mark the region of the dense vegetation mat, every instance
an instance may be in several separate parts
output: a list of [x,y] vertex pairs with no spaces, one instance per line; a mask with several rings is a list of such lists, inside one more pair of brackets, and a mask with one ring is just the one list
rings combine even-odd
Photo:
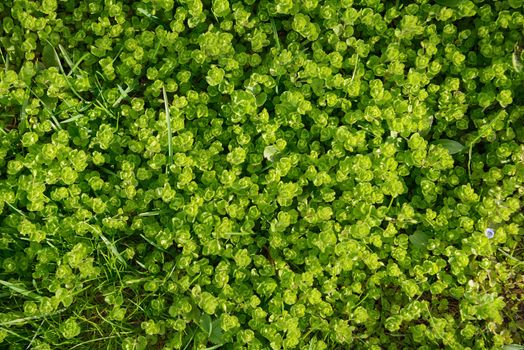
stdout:
[[1,0],[0,13],[0,348],[5,349],[444,349],[523,349],[523,313],[524,79],[523,1],[445,0],[386,1],[372,0],[142,0]]

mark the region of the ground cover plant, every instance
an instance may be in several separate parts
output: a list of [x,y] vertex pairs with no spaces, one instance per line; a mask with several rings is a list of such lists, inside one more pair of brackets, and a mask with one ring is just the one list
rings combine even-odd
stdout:
[[142,0],[3,0],[0,9],[0,349],[437,349],[523,349],[524,340],[523,305],[524,87],[523,1],[443,0],[388,1],[370,0]]

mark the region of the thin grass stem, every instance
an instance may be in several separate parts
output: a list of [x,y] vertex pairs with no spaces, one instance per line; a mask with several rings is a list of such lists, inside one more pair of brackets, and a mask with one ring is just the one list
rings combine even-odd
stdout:
[[164,86],[162,87],[164,103],[166,119],[167,126],[168,132],[168,164],[166,167],[166,173],[170,172],[169,171],[169,167],[173,164],[173,159],[172,138],[172,133],[171,122],[169,106],[167,96],[167,94]]

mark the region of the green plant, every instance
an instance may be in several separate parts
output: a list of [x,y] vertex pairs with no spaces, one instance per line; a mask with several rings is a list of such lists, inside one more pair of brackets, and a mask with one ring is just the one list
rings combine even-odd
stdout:
[[285,349],[515,348],[524,343],[522,312],[524,157],[522,1],[419,0],[411,2],[367,0],[319,1],[148,0],[131,2],[118,0],[4,0],[0,5],[0,291],[0,343],[7,348],[150,349]]

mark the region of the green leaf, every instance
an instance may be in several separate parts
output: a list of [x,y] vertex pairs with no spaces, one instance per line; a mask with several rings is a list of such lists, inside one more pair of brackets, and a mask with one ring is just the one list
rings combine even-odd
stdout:
[[458,142],[453,140],[445,139],[442,139],[435,141],[434,144],[440,145],[447,149],[450,155],[451,154],[452,155],[461,152],[465,147],[465,146]]
[[202,314],[200,320],[199,325],[202,330],[208,335],[208,340],[214,344],[223,344],[223,339],[222,330],[220,326],[220,321],[221,320],[217,319],[213,321],[208,314]]
[[213,324],[211,318],[208,314],[202,314],[201,317],[199,324],[200,328],[210,336],[213,330]]
[[418,231],[408,237],[410,241],[414,246],[418,248],[422,248],[426,246],[429,240],[429,236],[423,232],[419,231]]
[[55,52],[53,47],[49,44],[45,44],[42,51],[42,61],[46,67],[58,67],[58,64],[55,57]]
[[209,341],[213,343],[214,344],[221,344],[224,342],[223,337],[222,330],[220,326],[220,321],[221,320],[217,319],[212,322],[213,328],[213,329],[210,336],[209,337]]

